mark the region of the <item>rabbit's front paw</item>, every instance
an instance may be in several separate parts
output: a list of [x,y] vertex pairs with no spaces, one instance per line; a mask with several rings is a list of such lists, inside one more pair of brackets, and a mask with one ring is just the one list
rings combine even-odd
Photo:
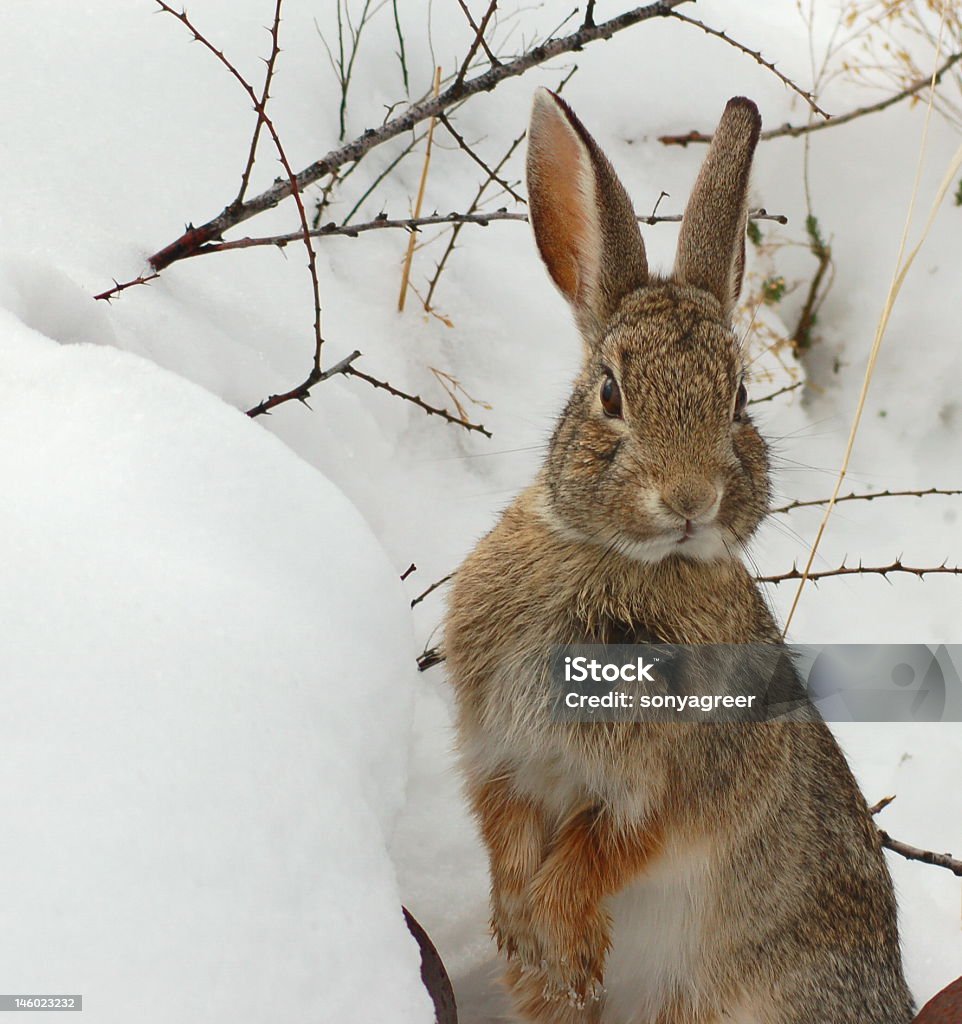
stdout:
[[524,900],[518,895],[500,893],[492,896],[492,913],[490,927],[499,951],[505,954],[509,960],[518,960],[523,967],[527,968],[539,962],[540,957],[531,928],[530,917]]
[[532,930],[534,946],[528,967],[542,973],[544,978],[544,995],[546,999],[564,1001],[581,1008],[600,999],[604,993],[603,984],[604,964],[609,945],[609,923],[606,915],[598,908],[591,910],[582,908],[582,912],[548,915],[541,906],[532,916]]

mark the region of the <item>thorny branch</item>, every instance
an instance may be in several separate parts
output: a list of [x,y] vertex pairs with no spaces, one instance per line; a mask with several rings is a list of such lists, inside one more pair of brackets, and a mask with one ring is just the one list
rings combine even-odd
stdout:
[[[936,71],[933,75],[927,75],[919,79],[904,89],[878,102],[854,109],[844,114],[832,115],[830,120],[822,121],[814,121],[804,124],[786,124],[774,129],[763,131],[760,135],[761,141],[784,137],[800,137],[810,133],[845,124],[864,116],[882,111],[918,93],[933,84],[938,85],[946,72],[962,59],[962,51],[949,57]],[[659,141],[666,145],[677,145],[686,146],[690,143],[710,143],[713,135],[694,130],[686,134],[660,136]]]
[[827,120],[832,117],[817,104],[814,94],[804,90],[776,68],[775,64],[765,59],[759,51],[753,50],[737,41],[722,30],[715,29],[696,19],[687,16],[677,11],[672,11],[670,16],[675,19],[698,28],[713,37],[721,40],[745,54],[753,58],[757,63],[771,72],[785,85],[802,98],[815,113],[820,115]]
[[[492,222],[505,221],[528,222],[527,214],[500,209],[494,211],[439,214],[435,213],[427,216],[392,219],[385,213],[368,222],[357,224],[343,223],[339,225],[332,222],[309,231],[311,238],[335,236],[355,237],[369,231],[389,229],[419,230],[424,227],[449,225],[475,225],[486,227]],[[207,254],[261,246],[274,246],[281,248],[303,239],[303,231],[297,231],[278,235],[247,237],[224,242],[210,242],[181,258],[190,258]],[[638,221],[645,225],[679,222],[682,215],[638,216]],[[752,219],[786,223],[787,219],[782,215],[772,214],[760,209],[749,214]],[[801,386],[800,382],[782,390]],[[775,395],[753,401],[764,401]],[[130,285],[117,285],[121,290]]]
[[[815,582],[839,575],[881,575],[886,578],[889,572],[908,572],[920,578],[939,573],[962,575],[962,566],[942,564],[924,568],[904,564],[901,558],[897,558],[889,565],[848,565],[843,564],[834,569],[825,569],[820,572],[808,572],[808,579]],[[758,574],[754,579],[756,583],[770,583],[777,584],[800,579],[802,571],[794,564],[790,571],[764,577]],[[454,579],[455,572],[450,572],[444,579],[432,584],[412,603],[412,607],[420,602],[439,587]],[[908,491],[903,494],[921,496],[927,494],[959,494],[958,490],[937,490],[933,489],[925,492]],[[775,512],[785,512],[800,505],[817,505],[823,502],[801,502],[796,505],[788,505],[784,508],[771,510]],[[867,497],[864,495],[850,495],[837,501],[853,500]],[[895,493],[885,492],[868,498],[895,497]]]
[[[825,578],[838,576],[875,574],[885,577],[893,573],[902,573],[911,574],[921,578],[928,575],[941,574],[962,575],[962,567],[949,566],[944,563],[933,567],[914,567],[903,564],[899,558],[888,565],[875,567],[863,566],[861,562],[856,566],[842,565],[833,569],[807,573],[807,578],[814,582]],[[757,582],[776,584],[783,582],[801,579],[804,573],[794,564],[792,570],[783,574],[755,577]]]
[[428,415],[436,415],[449,422],[460,426],[467,430],[480,433],[489,438],[493,437],[491,432],[481,425],[456,416],[442,408],[433,406],[424,401],[420,396],[407,393],[398,389],[386,381],[381,380],[363,372],[350,365],[343,372],[347,375],[357,377],[365,381],[374,387],[385,391],[394,396],[409,402],[419,407]]
[[[962,494],[962,490],[944,489],[933,487],[923,490],[911,490],[893,491],[888,489],[880,491],[860,494],[855,492],[835,498],[835,504],[847,501],[871,501],[878,498],[895,497],[924,497],[932,495],[957,496]],[[795,501],[783,506],[769,510],[771,514],[779,514],[786,513],[799,508],[822,506],[828,504],[831,499],[824,498],[811,500]]]

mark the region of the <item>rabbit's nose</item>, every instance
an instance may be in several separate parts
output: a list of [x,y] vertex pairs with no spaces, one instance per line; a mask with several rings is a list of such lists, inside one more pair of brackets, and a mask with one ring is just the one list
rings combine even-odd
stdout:
[[686,520],[696,521],[711,511],[716,506],[719,496],[718,489],[710,481],[700,478],[686,478],[668,485],[662,492],[662,500],[666,507]]

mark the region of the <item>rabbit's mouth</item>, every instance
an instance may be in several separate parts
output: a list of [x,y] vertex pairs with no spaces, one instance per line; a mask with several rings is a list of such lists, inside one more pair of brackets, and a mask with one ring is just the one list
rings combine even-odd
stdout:
[[678,541],[679,545],[685,543],[695,537],[699,527],[691,520],[686,518],[684,528]]

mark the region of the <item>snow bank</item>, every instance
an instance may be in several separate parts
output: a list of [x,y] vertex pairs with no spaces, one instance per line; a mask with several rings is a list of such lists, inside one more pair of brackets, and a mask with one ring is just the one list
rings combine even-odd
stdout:
[[[411,711],[413,642],[398,579],[362,518],[336,487],[268,434],[218,399],[137,357],[98,345],[59,345],[0,313],[0,437],[3,643],[0,647],[2,784],[0,788],[0,989],[5,992],[81,993],[86,1019],[97,1022],[252,1022],[277,1019],[424,1022],[434,1019],[419,979],[419,953],[405,928],[384,838],[402,799]],[[46,305],[69,302],[50,279]]]

